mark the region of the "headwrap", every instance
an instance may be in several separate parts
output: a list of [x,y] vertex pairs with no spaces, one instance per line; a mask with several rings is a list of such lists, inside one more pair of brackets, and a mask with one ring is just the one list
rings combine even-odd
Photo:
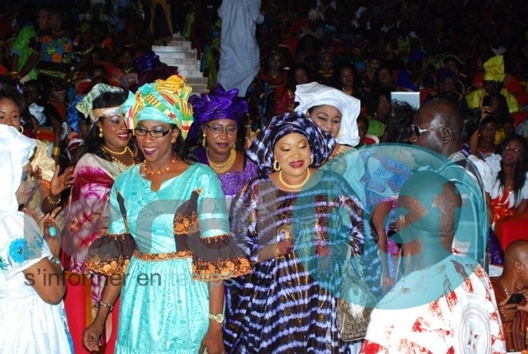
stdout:
[[[106,108],[102,108],[92,109],[93,101],[102,94],[109,92],[116,93],[124,93],[123,89],[118,87],[113,86],[102,83],[95,85],[81,101],[76,104],[76,108],[87,117],[89,117],[92,123],[96,123],[101,116],[114,116],[123,113],[121,106]],[[132,96],[129,91],[129,97]]]
[[451,60],[452,60],[458,63],[459,67],[460,66],[464,65],[464,62],[457,56],[453,54],[448,54],[443,57],[442,57],[441,61],[442,65],[446,65],[447,62]]
[[485,70],[484,77],[484,81],[490,81],[503,82],[505,77],[504,64],[503,55],[498,55],[493,57],[486,61],[483,65]]
[[2,124],[0,126],[0,184],[2,187],[0,190],[0,213],[12,213],[18,211],[18,202],[15,193],[20,185],[23,167],[28,164],[30,159],[34,152],[35,144],[35,140],[27,137],[19,132],[16,128]]
[[355,146],[359,143],[359,136],[357,124],[357,118],[360,112],[360,100],[357,99],[341,91],[334,88],[322,85],[316,82],[313,82],[296,86],[295,97],[295,101],[300,103],[294,110],[305,114],[311,108],[315,106],[326,105],[330,105],[339,110],[342,116],[340,131],[336,139],[337,143],[344,145]]
[[189,139],[193,139],[199,135],[201,125],[217,119],[229,119],[235,121],[239,129],[244,121],[245,116],[248,112],[248,105],[245,99],[237,96],[239,91],[235,88],[227,92],[219,85],[209,93],[204,93],[199,96],[195,95],[190,97],[189,102],[193,105],[194,121],[189,133]]
[[330,155],[335,145],[335,140],[328,134],[324,132],[310,119],[303,114],[298,113],[289,113],[273,117],[269,124],[260,131],[255,138],[251,146],[247,152],[247,156],[257,164],[261,173],[268,174],[273,173],[274,151],[274,147],[278,140],[290,133],[299,133],[306,137],[309,144],[313,160],[312,167],[320,167],[327,159]]
[[193,120],[193,112],[192,105],[188,102],[192,89],[191,87],[186,85],[186,79],[178,75],[174,75],[165,80],[157,80],[153,83],[148,83],[138,88],[134,97],[129,97],[124,105],[126,124],[129,129],[134,129],[139,121],[148,120],[152,120],[159,121],[164,123],[176,125],[181,132],[183,138],[185,139],[188,133]]
[[66,120],[72,130],[78,133],[80,132],[79,123],[80,120],[84,118],[85,117],[81,116],[82,113],[78,110],[76,106],[85,96],[86,95],[78,95],[74,97],[74,98],[69,104],[66,113]]
[[44,107],[39,105],[35,102],[30,104],[28,108],[31,115],[35,117],[35,118],[38,122],[40,126],[43,126],[46,122],[47,119],[44,113]]
[[157,67],[161,65],[163,65],[159,58],[159,56],[152,51],[144,54],[138,57],[134,60],[134,67],[136,67],[138,71],[138,72],[142,72],[155,69]]

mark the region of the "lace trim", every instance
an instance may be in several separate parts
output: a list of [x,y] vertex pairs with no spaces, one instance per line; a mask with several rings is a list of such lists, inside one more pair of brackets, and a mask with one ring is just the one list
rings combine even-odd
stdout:
[[130,259],[125,256],[119,256],[110,260],[101,261],[93,260],[88,260],[85,264],[87,271],[95,273],[101,274],[108,277],[124,274],[128,266]]
[[143,260],[148,261],[158,261],[174,259],[179,259],[188,258],[192,257],[192,251],[188,250],[168,253],[143,253],[137,250],[134,250],[133,257]]
[[236,277],[251,273],[251,266],[249,260],[244,257],[238,257],[236,258],[231,258],[223,260],[213,261],[205,261],[201,259],[196,259],[193,261],[192,270],[194,280],[207,281],[217,281]]
[[136,247],[135,241],[128,232],[122,234],[106,234],[100,237],[93,242],[88,251],[88,259],[85,263],[87,271],[104,275],[108,277],[116,275],[120,275],[124,274],[128,266],[130,258]]

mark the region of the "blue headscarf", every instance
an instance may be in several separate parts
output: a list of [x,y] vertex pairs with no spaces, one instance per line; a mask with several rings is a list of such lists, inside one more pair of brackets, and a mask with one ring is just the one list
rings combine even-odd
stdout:
[[309,143],[313,161],[311,166],[318,167],[322,165],[330,155],[336,143],[335,139],[329,134],[322,131],[312,120],[301,113],[289,113],[273,117],[269,124],[256,136],[251,146],[247,152],[247,156],[258,165],[260,173],[269,174],[273,172],[274,152],[274,147],[278,140],[287,135],[293,133],[298,133],[305,136]]

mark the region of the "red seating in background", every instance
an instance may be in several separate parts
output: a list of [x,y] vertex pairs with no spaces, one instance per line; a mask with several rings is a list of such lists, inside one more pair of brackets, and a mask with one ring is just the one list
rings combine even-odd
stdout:
[[520,214],[516,214],[511,216],[504,217],[498,220],[495,226],[495,231],[498,237],[500,243],[503,250],[506,250],[509,245],[513,242],[517,240],[528,240],[528,213],[524,213]]

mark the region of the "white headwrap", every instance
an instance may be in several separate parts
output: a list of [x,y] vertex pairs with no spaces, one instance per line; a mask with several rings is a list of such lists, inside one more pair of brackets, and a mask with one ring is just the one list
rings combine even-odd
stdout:
[[357,118],[360,112],[360,100],[357,99],[341,91],[334,88],[322,85],[316,82],[313,82],[296,86],[295,99],[299,104],[294,110],[306,114],[309,109],[315,106],[326,105],[332,106],[339,110],[342,116],[340,131],[336,139],[337,143],[344,145],[356,146],[359,142],[359,136],[357,124]]
[[28,107],[29,109],[30,114],[34,116],[38,122],[40,126],[43,126],[46,122],[47,119],[44,113],[44,107],[37,104],[37,103],[33,103]]
[[29,163],[29,159],[33,155],[35,146],[35,141],[21,134],[16,128],[1,124],[0,125],[0,213],[12,213],[18,211],[18,202],[15,194],[21,182],[22,172],[24,166]]

